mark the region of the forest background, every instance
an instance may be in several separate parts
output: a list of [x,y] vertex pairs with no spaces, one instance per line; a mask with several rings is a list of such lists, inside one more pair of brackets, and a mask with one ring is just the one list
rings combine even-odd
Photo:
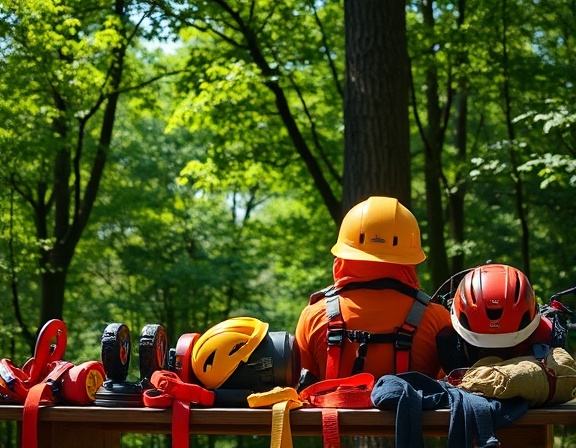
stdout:
[[[419,220],[428,260],[418,268],[423,289],[431,293],[454,273],[490,260],[514,265],[529,275],[541,303],[576,284],[576,130],[576,4],[571,0],[366,1],[348,2],[325,0],[245,1],[1,0],[0,9],[0,353],[20,364],[30,357],[37,329],[50,318],[63,318],[69,331],[67,360],[99,359],[101,333],[109,322],[126,322],[136,339],[144,324],[162,323],[173,347],[182,333],[199,332],[233,315],[250,315],[270,323],[271,329],[292,331],[310,293],[331,284],[332,247],[342,215],[356,202],[371,194],[393,195],[409,206]],[[576,309],[573,294],[562,299]]]

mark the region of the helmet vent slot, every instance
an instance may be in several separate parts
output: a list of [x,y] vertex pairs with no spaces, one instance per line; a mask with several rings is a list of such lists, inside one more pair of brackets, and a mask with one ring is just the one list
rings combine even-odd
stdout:
[[391,245],[396,246],[398,245],[398,238],[399,237],[395,236],[393,238],[393,244]]
[[515,275],[516,279],[515,284],[514,303],[518,303],[520,299],[520,290],[521,282],[518,274],[516,271]]
[[359,238],[359,244],[364,244],[365,240],[365,233],[360,233]]
[[498,309],[486,309],[486,313],[489,319],[495,321],[493,320],[498,320],[502,317],[503,311],[502,307]]
[[518,330],[521,330],[525,328],[530,324],[532,319],[531,320],[530,315],[528,311],[526,311],[523,315]]
[[242,342],[237,344],[230,350],[229,355],[232,355],[242,348],[246,343],[244,342]]
[[471,330],[469,322],[466,315],[463,313],[461,313],[459,317],[459,321],[463,328],[468,329],[466,330]]
[[215,355],[215,351],[213,351],[207,358],[204,364],[203,368],[204,372],[206,372],[211,369],[214,361]]

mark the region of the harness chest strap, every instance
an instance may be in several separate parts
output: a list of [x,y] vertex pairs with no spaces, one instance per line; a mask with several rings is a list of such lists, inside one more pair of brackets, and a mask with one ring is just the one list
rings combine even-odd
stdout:
[[345,325],[341,314],[339,302],[340,296],[336,295],[336,296],[326,298],[325,302],[326,310],[326,314],[328,319],[327,336],[327,354],[326,379],[338,378],[339,374],[340,359],[343,340],[345,332]]
[[313,297],[312,300],[317,300],[319,295],[325,297],[326,314],[328,319],[327,334],[327,356],[326,379],[338,378],[342,343],[345,336],[360,343],[356,359],[351,374],[356,374],[362,371],[368,343],[393,343],[395,355],[395,373],[402,373],[410,370],[410,351],[414,334],[431,299],[427,294],[420,290],[404,284],[394,279],[386,278],[362,284],[349,284],[339,291],[364,288],[387,289],[393,289],[414,299],[412,306],[404,322],[394,333],[386,334],[372,334],[361,331],[346,332],[345,323],[342,318],[339,301],[340,297],[334,288],[326,288]]
[[404,322],[397,332],[397,339],[395,345],[395,367],[396,373],[402,373],[410,371],[410,351],[412,344],[414,333],[415,333],[427,307],[430,302],[431,298],[421,290],[416,290],[416,296],[413,296],[414,300],[413,304]]

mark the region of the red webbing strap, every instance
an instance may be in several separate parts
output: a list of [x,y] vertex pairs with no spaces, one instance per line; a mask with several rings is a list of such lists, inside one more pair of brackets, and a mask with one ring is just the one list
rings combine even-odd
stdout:
[[322,424],[324,447],[329,448],[338,448],[340,445],[338,422],[338,413],[337,408],[353,408],[357,409],[374,407],[371,398],[371,392],[374,386],[375,379],[373,375],[368,373],[361,373],[348,377],[336,379],[324,380],[311,385],[300,392],[299,397],[302,401],[307,401],[310,405],[322,408]]
[[22,439],[22,446],[28,448],[36,448],[38,443],[37,436],[37,426],[39,406],[42,401],[52,404],[54,400],[51,387],[53,381],[57,380],[66,372],[75,366],[69,362],[61,361],[55,361],[48,366],[51,369],[47,377],[41,382],[32,386],[31,388],[27,390],[23,408]]
[[22,446],[28,448],[36,448],[38,443],[37,430],[38,413],[41,400],[52,401],[52,392],[49,384],[45,382],[42,382],[29,389],[24,405],[23,411],[22,434]]
[[540,366],[546,375],[547,380],[549,388],[548,395],[544,404],[544,405],[548,403],[552,400],[554,396],[556,391],[557,381],[557,376],[555,371],[547,366],[544,360],[539,360],[535,363]]
[[300,392],[299,396],[302,401],[306,401],[312,405],[318,407],[339,408],[355,408],[357,409],[374,407],[370,395],[374,385],[375,380],[373,375],[368,373],[361,373],[349,377],[320,381],[306,388]]
[[323,443],[325,448],[339,448],[340,446],[339,426],[338,421],[338,413],[337,409],[331,408],[323,408],[322,413]]
[[172,406],[173,407],[172,424],[172,444],[173,448],[189,448],[189,433],[190,411],[190,402],[183,401],[178,399],[175,399]]
[[395,348],[395,374],[404,373],[410,371],[410,350]]
[[326,379],[331,379],[338,378],[339,374],[340,359],[342,346],[345,330],[345,325],[341,315],[339,301],[339,296],[325,298],[326,314],[328,319],[327,332],[327,348]]
[[151,389],[144,391],[143,400],[145,405],[151,407],[169,407],[171,400],[177,399],[191,403],[206,406],[214,406],[214,392],[196,384],[191,384],[182,382],[178,375],[173,372],[165,370],[157,370],[152,375],[150,380],[157,390]]
[[190,404],[199,404],[205,406],[214,406],[214,392],[208,390],[196,384],[192,384],[184,383],[176,373],[165,370],[158,370],[153,372],[150,381],[157,388],[144,391],[143,398],[144,405],[150,407],[173,407],[172,422],[173,448],[189,448],[189,440]]

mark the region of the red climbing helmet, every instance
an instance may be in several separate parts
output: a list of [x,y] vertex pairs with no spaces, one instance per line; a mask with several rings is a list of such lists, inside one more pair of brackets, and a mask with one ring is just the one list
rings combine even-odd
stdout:
[[528,338],[538,327],[540,320],[540,310],[532,287],[527,277],[519,270],[511,266],[500,264],[491,264],[478,267],[467,273],[461,281],[457,289],[451,308],[451,318],[453,326],[457,332],[465,341],[474,346],[482,348],[502,348],[515,346]]

